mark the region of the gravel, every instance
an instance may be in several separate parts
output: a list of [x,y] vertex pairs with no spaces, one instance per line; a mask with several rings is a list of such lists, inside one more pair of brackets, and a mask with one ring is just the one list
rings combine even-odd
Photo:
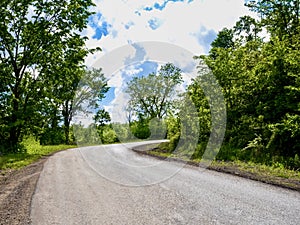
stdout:
[[19,170],[13,170],[2,172],[0,178],[0,225],[13,225],[17,224],[24,225],[31,224],[30,215],[31,200],[39,177],[39,175],[43,168],[44,163],[48,157],[45,157],[34,163]]

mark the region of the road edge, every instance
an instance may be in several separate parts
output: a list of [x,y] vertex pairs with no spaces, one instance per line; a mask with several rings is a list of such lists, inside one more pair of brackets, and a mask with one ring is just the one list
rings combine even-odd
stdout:
[[[209,165],[206,169],[223,173],[229,174],[256,181],[271,185],[278,187],[300,192],[300,183],[297,184],[293,183],[292,184],[296,186],[292,186],[290,182],[287,178],[283,178],[277,177],[273,179],[271,179],[271,177],[264,176],[260,176],[256,174],[249,172],[241,170],[240,169],[236,167],[224,166],[213,165]],[[153,157],[161,160],[165,160],[184,163],[188,165],[196,167],[200,167],[199,163],[194,161],[181,159],[172,157],[167,157],[151,154],[151,150],[145,150],[141,148],[145,147],[149,145],[141,145],[131,148],[130,149],[138,154]]]
[[6,170],[4,174],[0,175],[0,224],[19,225],[31,225],[31,220],[30,216],[32,199],[35,192],[36,188],[41,172],[43,171],[44,165],[49,158],[55,154],[59,152],[69,150],[68,148],[63,150],[57,151],[41,157],[36,161],[20,169],[12,169],[7,171]]

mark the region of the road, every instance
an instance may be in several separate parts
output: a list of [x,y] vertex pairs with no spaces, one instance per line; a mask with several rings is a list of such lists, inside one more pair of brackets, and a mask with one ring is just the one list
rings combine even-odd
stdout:
[[138,144],[133,143],[129,145],[121,144],[79,148],[61,152],[54,155],[45,163],[44,168],[40,176],[35,193],[32,200],[31,216],[32,224],[36,225],[59,224],[65,225],[72,224],[82,225],[87,224],[103,225],[110,224],[194,224],[276,224],[300,224],[300,193],[230,175],[183,165],[179,163],[162,161],[146,156],[140,156],[127,148]]

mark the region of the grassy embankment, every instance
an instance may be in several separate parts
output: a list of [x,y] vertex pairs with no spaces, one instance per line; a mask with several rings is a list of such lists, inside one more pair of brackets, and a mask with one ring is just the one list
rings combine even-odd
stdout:
[[22,142],[27,150],[27,152],[26,153],[22,153],[10,154],[0,156],[0,170],[3,174],[4,172],[10,169],[19,169],[32,163],[36,161],[42,157],[58,151],[76,147],[78,146],[70,145],[62,145],[46,146],[42,146],[33,138],[31,137]]

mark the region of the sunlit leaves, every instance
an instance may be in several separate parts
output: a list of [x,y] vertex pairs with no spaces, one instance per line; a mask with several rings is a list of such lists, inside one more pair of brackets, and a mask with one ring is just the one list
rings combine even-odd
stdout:
[[[227,131],[225,143],[235,147],[251,149],[256,157],[275,155],[294,157],[299,146],[299,128],[298,124],[300,109],[300,80],[299,53],[300,41],[299,30],[299,1],[293,0],[278,1],[274,0],[250,1],[247,5],[254,11],[259,13],[261,20],[255,20],[248,16],[241,17],[233,28],[224,28],[213,43],[209,56],[200,56],[210,68],[222,87],[228,112],[227,123]],[[190,87],[189,91],[199,110],[207,107],[205,102],[205,98],[201,90],[196,88],[197,80]],[[268,40],[263,39],[259,33],[263,30],[267,30],[270,36]]]
[[141,114],[148,118],[163,118],[172,105],[172,98],[176,92],[176,86],[183,82],[181,75],[181,70],[172,64],[168,63],[168,64],[162,66],[157,75],[153,73],[143,77],[135,77],[128,83],[128,87],[126,90],[130,97],[129,107],[134,110],[137,114]]
[[[91,13],[88,8],[93,4],[91,0],[72,0],[68,1],[52,0],[53,1],[43,0],[39,1],[33,0],[4,0],[0,2],[0,74],[0,80],[3,85],[0,95],[2,99],[1,103],[5,112],[0,115],[0,122],[5,126],[1,132],[1,144],[7,147],[7,151],[16,151],[17,143],[21,141],[23,135],[29,132],[38,132],[36,128],[44,126],[43,121],[46,105],[51,106],[53,101],[59,97],[54,95],[60,92],[56,90],[66,85],[68,80],[72,79],[72,72],[77,73],[83,65],[83,60],[89,51],[85,46],[84,40],[86,40],[78,34],[87,26],[87,19]],[[71,68],[71,72],[67,70],[66,68]]]

